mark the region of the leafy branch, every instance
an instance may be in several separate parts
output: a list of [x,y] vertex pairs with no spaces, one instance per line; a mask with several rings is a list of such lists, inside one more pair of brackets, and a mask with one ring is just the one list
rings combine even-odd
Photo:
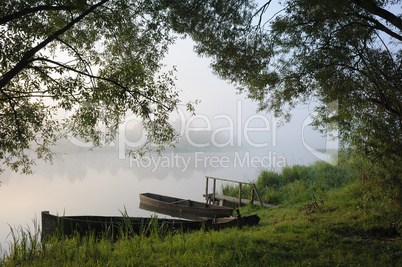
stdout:
[[14,67],[1,77],[0,82],[0,90],[4,87],[23,69],[28,65],[32,57],[38,52],[45,47],[50,43],[73,27],[77,23],[83,19],[97,8],[109,1],[110,0],[103,0],[89,8],[84,12],[80,15],[74,19],[64,27],[56,31],[43,41],[25,53],[18,63]]

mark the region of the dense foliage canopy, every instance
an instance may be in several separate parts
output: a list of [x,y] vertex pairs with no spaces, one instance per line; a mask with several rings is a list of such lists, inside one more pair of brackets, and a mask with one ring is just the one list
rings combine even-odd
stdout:
[[[0,159],[6,166],[28,172],[33,160],[28,151],[34,149],[38,158],[50,159],[52,155],[50,148],[63,133],[67,132],[99,145],[102,140],[111,141],[115,136],[117,127],[129,112],[141,117],[150,142],[158,144],[160,150],[177,136],[168,121],[169,113],[175,110],[180,101],[174,87],[174,77],[172,72],[161,74],[161,60],[177,34],[189,35],[196,43],[195,51],[212,58],[212,68],[219,76],[238,85],[239,90],[248,92],[249,97],[258,101],[262,110],[272,110],[289,118],[289,110],[300,102],[318,100],[316,126],[326,130],[336,123],[343,143],[362,152],[371,159],[395,166],[401,166],[402,136],[401,72],[402,58],[401,42],[402,18],[391,9],[400,6],[400,0],[319,0],[301,0],[283,1],[281,11],[273,14],[271,7],[274,1],[268,0],[259,5],[249,0],[169,0],[150,1],[96,0],[80,1],[58,0],[27,1],[7,0],[0,7],[0,121]],[[56,120],[55,116],[60,109],[73,114],[63,121]],[[328,113],[327,106],[337,102],[337,112]]]
[[[180,101],[174,87],[173,71],[161,74],[161,60],[174,39],[167,24],[163,10],[158,10],[153,2],[145,1],[120,1],[116,0],[82,1],[59,0],[27,1],[12,0],[3,2],[0,6],[0,142],[0,159],[6,167],[30,173],[35,157],[50,160],[53,155],[51,148],[60,137],[67,133],[92,141],[95,146],[114,139],[118,126],[129,112],[142,118],[143,126],[148,132],[148,141],[158,144],[160,150],[177,136],[175,131],[168,122],[169,114],[176,109]],[[64,120],[56,119],[56,115],[63,111],[72,114]]]
[[[259,102],[261,110],[273,110],[279,116],[289,118],[290,110],[298,104],[318,100],[317,114],[314,125],[324,131],[338,127],[342,143],[363,153],[374,162],[380,162],[386,165],[402,166],[402,51],[401,47],[402,35],[402,19],[399,13],[401,1],[371,0],[343,0],[339,1],[323,0],[298,0],[284,1],[278,13],[270,12],[275,1],[269,0],[241,18],[244,24],[213,24],[197,19],[196,12],[176,13],[172,15],[178,32],[187,32],[198,42],[197,51],[201,54],[213,57],[212,67],[218,75],[238,85],[240,90],[248,92],[249,97]],[[234,3],[225,4],[220,1],[230,15],[232,9],[238,9]],[[337,112],[328,112],[329,105],[335,105]],[[239,6],[244,2],[239,0]]]
[[[154,144],[158,152],[177,139],[178,135],[168,121],[170,113],[174,112],[180,103],[175,86],[174,70],[162,73],[162,59],[177,36],[174,30],[179,23],[173,18],[189,12],[198,15],[191,17],[200,23],[230,26],[232,22],[244,24],[243,18],[246,8],[250,7],[246,1],[231,1],[235,6],[227,8],[218,1],[173,1],[82,0],[78,1],[64,0],[29,0],[25,1],[7,0],[0,5],[0,123],[0,171],[6,168],[29,173],[36,158],[51,160],[54,154],[51,149],[59,138],[66,134],[82,138],[96,146],[115,139],[118,127],[130,113],[140,118],[147,133],[147,144]],[[139,151],[139,155],[151,147],[146,145]],[[189,102],[186,107],[193,112],[193,106]],[[60,120],[60,114],[70,114],[65,118]]]

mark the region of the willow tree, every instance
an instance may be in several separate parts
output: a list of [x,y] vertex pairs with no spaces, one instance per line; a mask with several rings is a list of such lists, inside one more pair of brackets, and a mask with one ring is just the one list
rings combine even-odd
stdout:
[[[401,48],[402,34],[402,20],[399,11],[401,1],[371,0],[343,0],[339,1],[323,0],[292,0],[283,2],[280,10],[271,10],[274,1],[264,1],[243,16],[241,22],[225,23],[225,18],[218,19],[224,23],[208,23],[206,14],[196,8],[199,1],[177,1],[172,5],[171,20],[176,30],[183,33],[188,33],[197,43],[196,49],[199,53],[213,58],[212,67],[217,74],[237,85],[240,91],[247,92],[249,97],[259,102],[261,110],[270,110],[281,116],[288,118],[291,110],[296,104],[308,102],[314,99],[319,101],[314,125],[324,131],[335,123],[339,129],[340,138],[345,146],[352,147],[361,152],[372,161],[396,168],[402,165],[402,52]],[[224,16],[230,18],[246,1],[237,0],[237,4],[220,1]],[[338,112],[328,113],[326,107],[332,103],[338,103]],[[209,19],[213,20],[215,14],[210,14]],[[176,12],[185,8],[187,12]]]
[[[174,30],[176,24],[171,18],[172,13],[183,14],[187,9],[176,9],[176,1],[118,0],[28,0],[24,1],[10,0],[1,2],[0,10],[0,171],[9,168],[27,173],[31,172],[31,166],[38,157],[50,161],[54,155],[52,148],[58,139],[67,134],[80,137],[96,146],[114,140],[118,127],[128,113],[139,117],[147,134],[147,144],[154,144],[152,148],[148,145],[138,152],[140,154],[154,148],[159,151],[176,140],[178,135],[168,121],[170,113],[175,111],[180,103],[179,97],[174,83],[175,79],[173,70],[162,74],[162,59],[177,36]],[[210,24],[232,24],[233,18],[242,24],[244,15],[249,11],[251,6],[246,1],[233,10],[230,18],[224,12],[219,1],[197,1],[193,7],[200,11],[200,15],[196,18]],[[62,121],[59,114],[70,114]],[[193,110],[192,104],[187,103],[187,108]],[[237,0],[231,2],[237,5]]]
[[[93,142],[94,146],[113,140],[119,125],[129,112],[141,118],[148,135],[148,141],[158,144],[160,150],[175,139],[176,133],[168,122],[169,114],[176,109],[179,102],[178,95],[174,87],[174,77],[172,72],[161,73],[161,61],[169,46],[174,40],[162,12],[155,9],[153,3],[146,1],[120,1],[110,0],[78,1],[60,0],[26,1],[13,0],[3,1],[0,7],[0,158],[3,167],[28,173],[37,158],[51,160],[53,156],[52,147],[58,139],[67,133]],[[61,111],[71,115],[64,120],[55,118]]]
[[[39,157],[50,158],[52,154],[50,149],[61,132],[66,131],[99,144],[102,139],[110,140],[114,138],[117,126],[129,111],[142,118],[150,140],[162,147],[177,136],[168,122],[168,114],[176,108],[179,102],[172,73],[158,75],[163,57],[177,33],[189,36],[196,42],[195,51],[212,58],[212,67],[217,75],[235,84],[251,98],[259,101],[261,110],[273,110],[279,116],[289,117],[291,108],[314,97],[322,103],[317,108],[318,115],[314,124],[325,129],[328,124],[337,123],[342,143],[364,153],[372,161],[395,167],[401,165],[402,137],[401,73],[402,53],[400,49],[402,24],[401,16],[387,10],[391,6],[400,6],[400,0],[339,0],[301,0],[283,1],[283,9],[275,14],[270,13],[272,1],[267,1],[259,6],[250,0],[188,0],[130,1],[116,0],[80,1],[55,0],[29,1],[8,1],[0,7],[0,44],[1,48],[0,92],[1,118],[0,140],[1,144],[0,159],[12,168],[28,170],[32,160],[26,152],[33,147]],[[63,109],[73,114],[60,125],[53,117],[57,109]],[[338,101],[338,113],[326,113],[326,105]],[[61,51],[68,55],[64,63],[56,56]],[[100,123],[105,131],[100,131],[96,128]],[[50,99],[57,105],[50,105],[46,99]]]
[[[148,132],[148,139],[161,146],[173,140],[176,134],[168,121],[169,113],[176,109],[179,102],[177,93],[174,89],[174,78],[172,73],[158,74],[161,68],[160,61],[173,39],[163,17],[146,1],[65,1],[61,0],[27,1],[10,0],[1,2],[0,11],[0,135],[2,170],[6,167],[29,174],[36,158],[51,160],[54,155],[51,148],[60,137],[67,133],[92,141],[95,146],[113,139],[119,126],[128,111],[142,118],[143,125]],[[65,120],[56,119],[57,114],[63,111],[72,114]]]

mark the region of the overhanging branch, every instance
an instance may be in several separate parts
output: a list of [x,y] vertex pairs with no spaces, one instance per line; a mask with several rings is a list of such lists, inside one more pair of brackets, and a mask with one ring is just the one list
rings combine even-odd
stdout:
[[74,19],[64,27],[59,30],[55,32],[43,41],[33,48],[26,52],[19,62],[9,71],[2,76],[0,80],[0,89],[7,85],[21,70],[25,68],[35,54],[57,38],[66,32],[70,29],[77,23],[83,19],[97,8],[105,3],[110,0],[103,0],[92,6],[80,15]]
[[402,19],[399,17],[388,11],[387,10],[380,7],[372,0],[352,0],[353,3],[369,12],[382,18],[396,27],[401,31],[402,31]]
[[139,102],[138,98],[133,95],[135,94],[141,96],[148,100],[161,106],[167,110],[170,110],[170,108],[159,101],[156,100],[147,96],[141,92],[139,91],[135,91],[131,90],[127,87],[112,79],[107,78],[98,76],[75,69],[69,66],[53,60],[45,58],[36,58],[32,60],[29,62],[38,61],[44,61],[61,67],[74,72],[85,76],[89,78],[94,79],[105,81],[110,83],[124,90],[134,97],[138,103]]
[[60,10],[70,11],[76,9],[76,7],[72,6],[63,5],[59,6],[47,5],[38,5],[40,6],[26,8],[9,15],[3,16],[5,17],[0,18],[0,25],[6,24],[7,23],[16,19],[18,19],[26,15],[32,14],[41,11],[62,11]]
[[399,121],[402,121],[402,115],[399,110],[394,109],[387,104],[373,98],[369,98],[368,100],[373,103],[377,106],[386,111],[391,115],[399,119]]
[[[402,41],[402,36],[399,34],[391,30],[377,20],[371,17],[365,16],[358,14],[357,16],[373,23],[373,25],[370,25],[370,26],[387,34],[394,38],[398,39],[398,40]],[[368,24],[367,26],[369,26]]]

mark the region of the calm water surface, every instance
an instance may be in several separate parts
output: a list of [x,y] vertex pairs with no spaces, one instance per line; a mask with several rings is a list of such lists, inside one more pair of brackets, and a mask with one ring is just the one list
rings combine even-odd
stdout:
[[[0,245],[2,251],[7,251],[11,241],[10,228],[22,227],[33,230],[35,222],[40,226],[40,212],[46,210],[52,214],[67,215],[120,215],[125,209],[129,216],[149,216],[153,213],[139,209],[139,193],[150,192],[202,201],[205,190],[205,175],[247,182],[256,180],[259,172],[263,169],[278,170],[282,167],[297,164],[309,164],[317,160],[305,147],[301,141],[301,134],[294,133],[302,128],[299,124],[282,127],[275,136],[275,141],[269,134],[259,141],[251,132],[250,136],[254,142],[269,142],[269,146],[261,148],[245,146],[247,139],[240,140],[235,136],[236,142],[242,141],[240,145],[222,147],[210,146],[206,148],[196,148],[183,144],[175,149],[169,150],[160,157],[150,156],[141,161],[119,156],[118,147],[108,147],[89,151],[85,148],[79,147],[68,142],[62,143],[57,149],[64,154],[51,165],[46,163],[38,162],[33,175],[24,175],[13,173],[8,171],[0,175]],[[321,139],[315,135],[309,135],[306,140],[311,143]],[[210,136],[197,138],[200,144],[211,140]],[[222,186],[218,181],[217,190]],[[210,182],[210,193],[213,187]]]
[[[46,210],[53,214],[78,215],[120,215],[125,208],[130,216],[148,216],[152,213],[139,209],[139,193],[151,192],[202,201],[205,190],[205,175],[241,181],[254,181],[261,169],[280,169],[282,165],[308,164],[318,160],[306,148],[305,142],[316,148],[325,147],[326,139],[304,127],[304,123],[312,111],[310,108],[296,108],[292,123],[283,125],[269,114],[263,113],[256,114],[257,104],[237,94],[234,88],[211,74],[209,68],[209,60],[197,57],[192,51],[193,43],[182,40],[168,53],[167,65],[178,65],[178,88],[186,88],[182,95],[183,103],[200,99],[206,103],[197,105],[197,118],[186,115],[178,120],[180,126],[186,127],[188,135],[183,135],[188,142],[177,149],[166,152],[162,158],[152,157],[145,161],[138,161],[120,158],[116,147],[99,149],[91,152],[84,148],[73,146],[68,142],[60,145],[58,149],[63,155],[51,165],[39,162],[33,175],[26,176],[10,172],[0,174],[0,245],[3,251],[7,250],[10,243],[10,227],[34,228],[33,220],[40,224],[40,212]],[[138,124],[126,124],[127,136],[123,135],[123,141],[135,140]],[[190,145],[194,143],[209,145],[203,150],[204,145],[198,146]],[[201,131],[197,131],[195,127],[201,127]],[[128,134],[131,128],[133,135]]]
[[[80,215],[120,215],[122,211],[127,210],[129,216],[149,216],[153,213],[139,209],[139,193],[151,192],[203,201],[202,195],[205,191],[205,175],[243,181],[251,181],[257,177],[260,168],[245,165],[243,152],[237,161],[244,160],[236,165],[226,163],[226,157],[234,159],[235,154],[231,153],[224,154],[200,152],[195,159],[195,153],[182,154],[167,153],[156,166],[158,157],[152,158],[153,162],[140,162],[128,159],[120,160],[114,150],[87,151],[83,149],[63,156],[52,165],[40,163],[35,168],[35,174],[26,176],[8,172],[1,175],[2,186],[0,188],[0,242],[3,251],[7,251],[11,241],[10,232],[10,227],[20,227],[34,229],[34,220],[40,224],[40,212],[47,209],[51,214]],[[223,167],[216,168],[217,163],[223,157]],[[215,162],[205,163],[210,157],[214,157]],[[185,170],[184,166],[185,160],[188,164]],[[217,183],[219,189],[221,184]],[[244,163],[242,167],[238,165]]]

